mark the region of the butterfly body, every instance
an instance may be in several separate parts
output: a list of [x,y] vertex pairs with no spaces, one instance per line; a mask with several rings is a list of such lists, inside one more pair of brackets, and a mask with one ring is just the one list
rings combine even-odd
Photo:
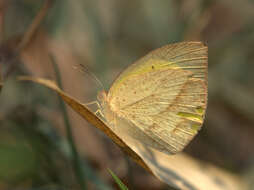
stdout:
[[140,141],[147,146],[169,154],[173,154],[183,149],[196,134],[201,127],[204,119],[207,99],[207,48],[201,42],[184,42],[165,46],[154,51],[148,54],[130,66],[122,73],[118,77],[111,87],[108,93],[102,92],[99,99],[102,109],[103,114],[110,127],[117,133],[125,133]]

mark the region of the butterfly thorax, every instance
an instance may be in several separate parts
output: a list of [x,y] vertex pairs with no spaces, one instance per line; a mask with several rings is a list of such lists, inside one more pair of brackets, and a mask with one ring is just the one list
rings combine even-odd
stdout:
[[103,90],[104,91],[99,92],[97,97],[100,104],[102,113],[108,123],[112,123],[114,120],[115,115],[116,111],[115,109],[114,111],[114,106],[113,108],[110,104],[109,98],[107,92]]

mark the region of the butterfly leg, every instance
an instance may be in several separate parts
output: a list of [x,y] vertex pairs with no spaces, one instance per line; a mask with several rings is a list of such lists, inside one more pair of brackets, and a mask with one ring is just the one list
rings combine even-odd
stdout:
[[100,103],[99,105],[98,101],[91,101],[93,102],[89,102],[82,105],[86,106],[95,104],[99,107],[100,107]]
[[101,110],[102,109],[99,109],[95,112],[94,113],[97,117],[97,114],[100,114],[103,118],[104,116],[104,115]]
[[97,117],[98,115],[98,114],[102,116],[103,118],[104,116],[104,115],[101,110],[102,109],[100,103],[99,105],[98,101],[91,101],[93,102],[89,102],[81,105],[86,106],[93,105],[93,104],[97,105],[98,109],[94,112],[93,112]]
[[103,109],[101,107],[101,106],[98,101],[91,101],[93,102],[89,102],[81,105],[86,106],[87,106],[95,104],[98,108],[97,107],[98,110],[96,112],[99,110]]

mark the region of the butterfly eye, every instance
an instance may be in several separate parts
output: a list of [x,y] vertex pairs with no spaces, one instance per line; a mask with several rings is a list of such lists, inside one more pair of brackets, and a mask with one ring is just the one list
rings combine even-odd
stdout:
[[97,96],[97,98],[99,101],[100,102],[105,102],[107,98],[107,94],[106,91],[102,90],[104,91],[99,92]]

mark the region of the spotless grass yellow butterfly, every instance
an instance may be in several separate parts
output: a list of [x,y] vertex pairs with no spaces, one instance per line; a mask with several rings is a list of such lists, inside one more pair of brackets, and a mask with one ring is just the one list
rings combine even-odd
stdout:
[[108,92],[103,91],[98,94],[98,98],[100,106],[100,112],[105,119],[107,124],[116,134],[121,133],[125,133],[132,136],[132,138],[141,142],[146,146],[168,154],[174,154],[182,150],[192,139],[200,129],[203,123],[204,119],[207,102],[207,77],[208,55],[208,48],[200,42],[184,42],[167,45],[151,52],[131,65],[119,75],[110,88]]

